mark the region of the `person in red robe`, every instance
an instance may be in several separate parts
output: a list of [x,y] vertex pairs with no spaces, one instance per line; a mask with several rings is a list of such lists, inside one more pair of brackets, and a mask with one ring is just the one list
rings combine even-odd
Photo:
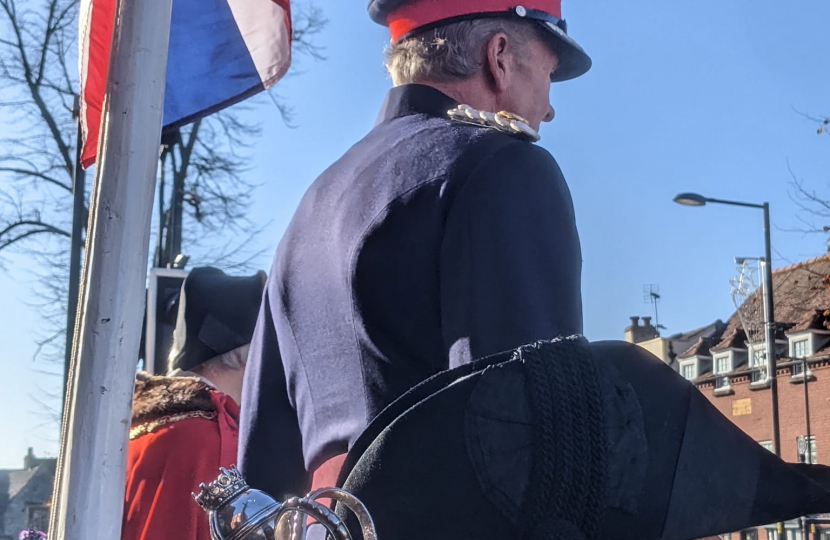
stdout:
[[239,405],[249,344],[255,326],[266,275],[260,272],[251,277],[231,277],[214,268],[195,268],[188,276],[183,284],[173,345],[168,358],[169,371],[165,377],[138,372],[136,379],[128,453],[126,488],[121,540],[153,540],[167,538],[182,540],[210,540],[209,524],[204,513],[192,499],[191,493],[198,491],[199,485],[214,480],[219,469],[236,463],[238,436]]

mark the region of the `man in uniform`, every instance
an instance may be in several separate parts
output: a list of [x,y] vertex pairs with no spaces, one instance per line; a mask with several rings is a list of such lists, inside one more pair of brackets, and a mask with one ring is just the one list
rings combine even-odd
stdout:
[[313,484],[333,484],[342,456],[379,411],[418,383],[439,372],[537,340],[582,333],[580,282],[581,254],[570,193],[555,159],[535,143],[541,123],[554,119],[549,99],[550,84],[583,75],[592,64],[587,54],[567,35],[558,0],[372,0],[368,6],[371,19],[390,28],[391,44],[385,61],[395,87],[389,92],[375,128],[314,182],[299,206],[278,248],[255,332],[245,384],[240,437],[240,466],[251,485],[278,497],[305,492]]

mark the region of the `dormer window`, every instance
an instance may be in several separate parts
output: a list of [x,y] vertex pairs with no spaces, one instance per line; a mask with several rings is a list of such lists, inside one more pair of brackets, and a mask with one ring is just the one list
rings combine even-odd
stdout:
[[732,371],[732,358],[730,353],[714,357],[715,390],[715,391],[724,390],[730,389],[728,373]]
[[809,357],[813,354],[812,340],[810,333],[799,333],[798,335],[790,336],[790,357],[795,361],[792,365],[792,375],[794,378],[803,377],[804,371],[804,367],[803,363],[799,361]]
[[697,361],[693,359],[687,361],[681,362],[680,367],[680,371],[682,376],[686,379],[691,381],[697,378]]
[[803,339],[794,340],[792,344],[792,357],[796,359],[804,358],[810,355],[809,350],[809,338],[801,338]]

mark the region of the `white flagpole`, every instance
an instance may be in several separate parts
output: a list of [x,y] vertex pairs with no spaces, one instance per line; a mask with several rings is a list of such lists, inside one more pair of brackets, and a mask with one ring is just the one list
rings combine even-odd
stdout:
[[59,466],[49,538],[53,540],[119,539],[121,530],[126,470],[126,455],[134,379],[142,324],[151,220],[160,138],[172,0],[118,0],[102,121],[95,181],[91,198],[80,315],[76,325],[69,385],[69,399],[64,419]]

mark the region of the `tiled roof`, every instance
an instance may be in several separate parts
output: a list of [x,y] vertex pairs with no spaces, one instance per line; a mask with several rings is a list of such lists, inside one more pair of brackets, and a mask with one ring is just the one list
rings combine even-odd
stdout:
[[811,330],[830,330],[830,310],[826,309],[815,309],[807,312],[798,323],[788,330],[787,334]]
[[34,458],[30,452],[28,464],[24,469],[8,470],[0,470],[0,520],[10,504],[19,495],[29,497],[33,496],[37,498],[44,497],[42,501],[27,501],[31,502],[45,502],[51,494],[53,479],[55,472],[56,462],[55,458]]
[[[799,326],[807,316],[811,316],[819,309],[822,313],[830,307],[830,257],[822,256],[810,260],[778,269],[773,271],[773,296],[776,321],[780,322],[777,334],[782,335],[783,329],[793,329]],[[732,347],[744,347],[746,338],[736,311],[729,319],[721,340],[712,350],[720,350]],[[758,301],[758,297],[754,296],[746,301]]]
[[707,337],[700,337],[695,344],[693,344],[690,348],[678,355],[678,359],[688,358],[694,356],[710,356],[710,350],[714,344],[712,339]]
[[673,334],[666,339],[677,341],[684,341],[693,342],[697,340],[701,337],[709,337],[720,332],[725,328],[725,324],[719,319],[710,324],[687,332]]
[[727,324],[727,328],[724,333],[720,341],[710,349],[713,351],[723,350],[731,348],[744,348],[747,337],[736,314],[732,316]]
[[[688,332],[675,334],[667,338],[670,345],[670,365],[674,365],[677,358],[682,358],[686,352],[699,342],[700,338],[708,338],[713,343],[719,342],[726,325],[719,319],[708,325]],[[677,352],[683,353],[677,356]]]
[[7,506],[18,493],[24,488],[34,475],[37,469],[26,469],[22,470],[0,470],[0,485],[3,489],[0,493],[0,514],[5,513]]
[[8,488],[7,490],[8,498],[11,499],[24,487],[34,475],[37,469],[29,469],[27,470],[10,470],[0,471],[0,475],[4,475],[8,480]]

